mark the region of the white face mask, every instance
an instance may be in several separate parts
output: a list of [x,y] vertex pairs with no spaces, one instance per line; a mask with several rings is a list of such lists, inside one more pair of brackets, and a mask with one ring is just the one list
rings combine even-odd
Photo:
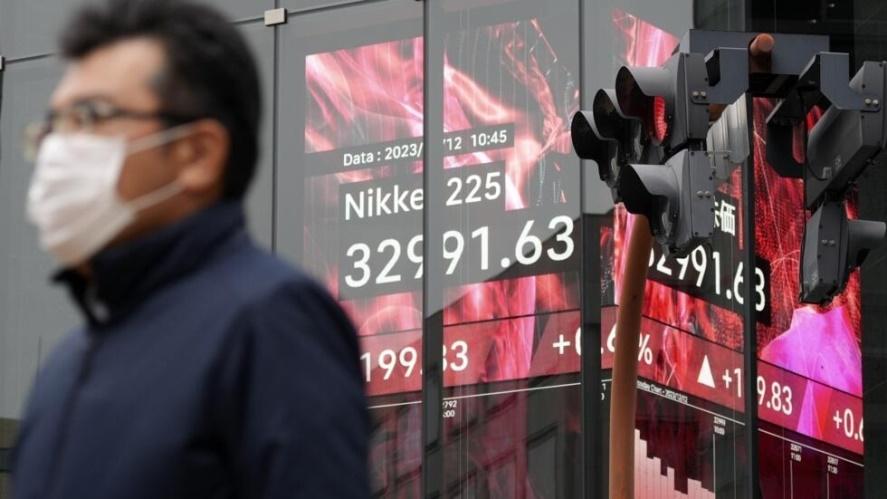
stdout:
[[73,266],[84,262],[106,246],[111,240],[132,223],[139,211],[159,203],[179,193],[182,188],[176,181],[129,202],[120,199],[117,188],[123,165],[128,155],[163,145],[187,133],[186,125],[163,131],[128,144],[124,137],[107,137],[82,133],[48,135],[41,144],[28,194],[27,213],[30,220],[38,227],[41,246],[63,266]]

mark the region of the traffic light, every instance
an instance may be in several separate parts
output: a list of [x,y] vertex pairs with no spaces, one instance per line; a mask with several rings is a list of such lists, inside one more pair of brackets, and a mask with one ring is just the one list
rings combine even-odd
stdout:
[[725,107],[717,121],[713,123],[709,129],[706,141],[708,151],[713,162],[716,178],[722,180],[729,180],[737,166],[744,163],[751,153],[751,147],[748,128],[747,97],[743,96],[732,104]]
[[861,265],[870,250],[875,248],[883,242],[887,228],[883,222],[856,220],[848,220],[843,201],[827,201],[821,204],[806,223],[802,252],[801,275],[801,301],[808,303],[825,304],[842,291],[853,269]]
[[622,200],[629,212],[644,215],[649,219],[652,235],[672,253],[683,254],[711,236],[714,229],[714,178],[710,160],[704,151],[681,150],[669,158],[664,165],[634,164],[628,165],[622,175],[621,186]]
[[[848,84],[849,56],[843,53],[821,52],[813,58],[799,77],[795,88],[776,107],[767,120],[768,131],[767,154],[769,162],[782,176],[804,178],[806,207],[811,210],[820,204],[828,193],[840,194],[846,191],[848,185],[870,164],[874,163],[885,144],[884,108],[885,63],[865,62]],[[796,128],[803,125],[808,114],[815,106],[826,111],[808,133],[805,154],[799,159],[795,153],[792,135]]]
[[574,149],[581,158],[597,162],[600,176],[612,189],[614,202],[623,202],[628,212],[647,215],[655,238],[669,253],[683,255],[712,235],[714,228],[714,199],[715,181],[712,162],[705,153],[709,122],[709,105],[732,103],[746,91],[748,83],[748,55],[746,49],[720,48],[708,54],[677,52],[660,67],[621,67],[617,73],[614,89],[599,90],[595,95],[591,111],[581,111],[574,116],[571,128]]
[[[884,123],[885,73],[887,66],[884,62],[865,62],[848,84],[849,60],[848,54],[821,52],[814,57],[800,75],[794,88],[767,118],[768,133],[767,152],[768,160],[777,172],[784,176],[804,179],[805,207],[813,213],[805,228],[801,272],[801,302],[825,304],[844,289],[851,271],[862,263],[869,250],[881,244],[885,237],[885,224],[879,221],[847,220],[844,199],[861,173],[870,166],[883,167],[887,164],[887,128]],[[798,157],[793,139],[794,131],[805,126],[807,115],[815,106],[825,110],[821,117],[806,134],[804,155]]]
[[575,151],[581,158],[594,160],[598,167],[600,179],[614,190],[614,201],[619,201],[615,187],[621,165],[641,157],[644,145],[640,139],[642,130],[641,120],[626,116],[619,107],[614,89],[602,89],[597,91],[593,100],[592,111],[579,111],[574,115],[571,125],[571,137]]

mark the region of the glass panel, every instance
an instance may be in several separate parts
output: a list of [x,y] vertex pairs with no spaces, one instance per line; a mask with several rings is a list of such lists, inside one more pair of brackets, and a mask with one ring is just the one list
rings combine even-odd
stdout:
[[263,18],[265,10],[275,8],[275,0],[257,0],[249,2],[244,2],[240,0],[206,0],[206,1],[222,10],[233,20],[238,20],[254,18]]
[[[715,197],[717,227],[711,244],[697,247],[685,258],[667,257],[655,243],[649,259],[644,314],[638,348],[639,372],[637,412],[635,424],[635,498],[679,497],[744,497],[747,493],[742,382],[746,306],[744,280],[747,245],[742,223],[748,212],[744,199],[743,177],[749,157],[747,153],[731,161],[731,174],[719,184]],[[597,1],[591,9],[596,13],[586,17],[585,92],[614,86],[616,72],[620,66],[656,66],[668,59],[693,20],[692,1],[658,3],[626,1]],[[626,251],[634,220],[620,204],[608,217],[600,234],[602,291],[601,340],[604,389],[604,422],[609,420],[609,379],[614,357],[616,308],[621,287]],[[730,136],[748,139],[747,101],[741,98],[721,116],[732,114],[740,123]]]
[[[714,239],[711,246],[699,246],[683,259],[665,255],[655,244],[649,260],[648,279],[638,355],[639,370],[635,472],[635,497],[655,497],[656,491],[665,490],[694,497],[734,496],[744,478],[745,468],[739,455],[743,452],[742,370],[743,310],[741,306],[743,254],[738,237],[732,237],[725,227]],[[614,212],[614,224],[602,232],[604,304],[602,319],[603,367],[610,368],[613,362],[616,310],[627,242],[635,220],[620,207]],[[715,194],[719,204],[737,215],[742,210],[741,177],[737,176]]]
[[4,228],[0,241],[0,498],[5,478],[3,463],[14,441],[18,422],[38,366],[74,319],[74,315],[63,292],[50,286],[47,281],[54,268],[51,259],[40,251],[35,231],[25,219],[25,198],[33,166],[23,159],[21,143],[23,129],[29,121],[40,118],[46,109],[50,94],[61,73],[56,58],[44,58],[36,60],[9,64],[0,74],[0,179],[0,227]]
[[279,7],[287,8],[290,13],[297,13],[301,11],[306,11],[324,8],[333,8],[352,5],[366,0],[278,0]]
[[[759,366],[756,390],[759,404],[759,450],[761,490],[766,494],[793,494],[815,497],[863,497],[864,457],[864,446],[863,392],[864,325],[871,329],[870,338],[881,336],[878,326],[878,313],[863,314],[867,304],[881,303],[877,296],[879,285],[870,283],[867,297],[857,272],[852,276],[845,291],[825,307],[799,304],[799,267],[805,222],[810,213],[804,211],[804,190],[801,180],[779,177],[761,153],[755,157],[755,231],[757,256],[763,267],[770,302],[756,322]],[[780,32],[828,35],[831,51],[850,51],[853,10],[860,2],[816,5],[800,2],[760,2],[752,5],[752,27]],[[882,221],[887,214],[877,200],[884,197],[869,189],[866,181],[861,183],[860,196],[851,195],[847,203],[850,215]],[[766,119],[776,101],[756,99],[753,106],[754,146],[763,151],[767,138]],[[812,127],[822,115],[822,109],[813,109],[807,117],[807,127]],[[798,138],[794,149],[803,150],[804,144]],[[868,56],[880,61],[884,54],[872,53]],[[876,354],[869,364],[884,362]],[[863,59],[857,57],[857,64],[850,69],[853,74]],[[878,394],[865,396],[876,401]]]
[[442,495],[448,497],[534,497],[545,491],[548,497],[577,497],[581,492],[581,459],[579,365],[579,285],[580,219],[579,162],[571,150],[568,121],[579,105],[578,1],[566,0],[553,2],[517,1],[470,2],[444,0],[435,10],[428,29],[430,65],[442,67],[440,96],[431,95],[439,131],[426,142],[443,148],[427,159],[428,238],[439,260],[428,265],[427,288],[440,291],[428,296],[427,325],[440,328],[443,393],[441,418],[443,464]]
[[335,294],[358,328],[362,349],[361,362],[374,424],[369,460],[375,497],[419,497],[421,461],[420,425],[422,372],[422,162],[423,89],[421,4],[410,0],[395,0],[296,16],[280,31],[278,151],[278,251],[299,261]]
[[[717,231],[710,246],[694,250],[686,260],[663,258],[657,249],[651,256],[645,315],[649,320],[643,327],[639,352],[642,379],[638,412],[641,445],[636,450],[636,497],[654,496],[659,486],[691,496],[700,482],[705,496],[714,490],[719,497],[745,493],[744,396],[742,383],[744,330],[756,332],[758,364],[755,382],[747,391],[756,403],[759,428],[760,491],[767,498],[799,493],[814,497],[861,497],[862,467],[860,329],[859,281],[852,279],[847,292],[825,309],[798,305],[798,259],[805,218],[800,182],[777,177],[765,160],[766,131],[763,124],[773,102],[755,98],[733,109],[735,122],[751,129],[753,158],[735,170],[716,192]],[[639,65],[661,62],[644,56],[663,49],[662,58],[671,53],[656,14],[625,10],[622,26],[626,51],[610,49]],[[614,226],[603,231],[604,300],[616,301],[619,286],[620,258],[630,223],[617,208]],[[752,212],[754,223],[754,272],[750,275],[745,222]],[[644,475],[644,455],[668,478],[656,473]],[[616,318],[605,311],[603,318],[605,334]],[[605,341],[604,366],[608,364],[609,341]],[[742,181],[753,180],[753,188]],[[747,326],[754,314],[753,328]]]
[[[83,0],[54,0],[50,2],[37,2],[29,0],[3,0],[0,10],[0,53],[8,58],[21,57],[56,52],[56,39],[59,29],[78,6],[83,4]],[[265,9],[274,8],[274,0],[263,0],[247,2],[239,0],[206,0],[211,4],[216,6],[233,20],[262,17]]]
[[[755,164],[758,254],[771,263],[769,278],[772,300],[770,322],[759,321],[757,329],[761,366],[759,388],[767,391],[761,398],[761,484],[764,491],[793,491],[800,494],[831,497],[863,497],[863,477],[878,474],[863,469],[864,449],[878,449],[879,445],[864,445],[863,429],[872,427],[864,424],[862,395],[866,392],[866,405],[872,407],[885,399],[882,394],[864,391],[863,358],[867,364],[867,373],[878,373],[875,380],[868,378],[869,387],[879,384],[883,365],[879,316],[884,316],[875,303],[883,303],[883,279],[874,266],[868,275],[874,278],[865,288],[858,272],[852,276],[845,291],[826,307],[803,306],[798,303],[799,285],[799,262],[805,219],[803,188],[800,181],[778,177],[767,163],[760,161]],[[761,2],[752,12],[754,26],[785,32],[829,34],[831,50],[867,52],[861,47],[853,47],[850,34],[855,7],[866,11],[865,2],[829,4],[812,9],[809,4]],[[877,172],[868,172],[872,176],[860,183],[859,198],[852,194],[846,203],[850,215],[882,221],[887,213],[880,201]],[[775,103],[759,99],[755,104],[755,137],[762,143],[767,139],[764,120]],[[775,392],[794,394],[792,417],[784,418],[774,411],[779,405]],[[881,60],[884,55],[876,50],[857,58],[852,74],[865,59]],[[821,109],[814,109],[808,116],[808,126],[812,126],[822,115]],[[870,456],[866,464],[879,463],[878,458]]]
[[[761,157],[755,164],[756,246],[768,288],[769,304],[757,323],[759,370],[756,390],[759,399],[761,488],[764,492],[779,493],[787,489],[807,496],[862,497],[863,472],[862,359],[860,350],[862,309],[860,282],[857,272],[851,279],[845,291],[825,308],[799,304],[799,264],[805,221],[803,184],[798,180],[779,177]],[[764,148],[766,137],[765,119],[773,108],[773,102],[759,98],[754,105],[755,147]],[[848,203],[850,211],[857,212],[856,200]]]
[[[887,247],[883,246],[869,254],[860,274],[862,297],[862,338],[865,447],[865,491],[872,497],[887,488],[887,412],[883,409],[887,403],[887,386],[884,382],[884,374],[887,367],[887,337],[884,333],[887,314]],[[882,2],[870,0],[857,0],[853,3],[855,32],[853,48],[855,55],[855,67],[859,67],[863,61],[878,61],[887,60],[887,34],[883,31],[887,22],[887,13]],[[858,215],[860,219],[887,221],[887,198],[884,194],[887,183],[887,171],[882,167],[869,167],[858,185],[859,191]],[[860,418],[857,423],[861,434],[863,422]]]

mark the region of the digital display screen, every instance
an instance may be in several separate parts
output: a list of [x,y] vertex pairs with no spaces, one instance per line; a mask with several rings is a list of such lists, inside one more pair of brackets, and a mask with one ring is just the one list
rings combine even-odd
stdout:
[[[570,144],[569,119],[579,107],[579,56],[577,3],[494,2],[472,12],[471,23],[458,16],[444,36],[443,137],[442,170],[442,206],[427,206],[423,188],[423,43],[420,21],[409,21],[413,34],[374,28],[357,44],[328,37],[328,44],[304,54],[304,130],[302,201],[302,263],[332,291],[358,328],[362,351],[360,359],[375,425],[370,457],[376,497],[420,497],[423,278],[442,285],[445,455],[445,491],[452,497],[576,497],[581,489],[580,314],[579,163]],[[636,497],[733,497],[742,479],[742,305],[750,299],[758,312],[759,380],[747,393],[758,398],[761,423],[761,467],[795,470],[794,490],[818,497],[825,479],[833,497],[860,497],[862,428],[859,283],[855,276],[845,294],[826,310],[798,306],[797,270],[804,219],[799,181],[781,179],[755,156],[756,261],[752,296],[744,296],[742,183],[740,168],[717,191],[717,228],[712,244],[694,250],[685,260],[665,257],[657,247],[651,255],[639,356],[640,374],[636,454]],[[614,9],[606,14],[615,49],[601,66],[658,65],[672,53],[678,38],[629,12]],[[633,219],[617,207],[600,233],[603,296],[601,350],[604,369],[612,368],[615,313],[624,247]],[[426,276],[423,260],[423,212],[426,208],[444,214],[442,275]],[[765,497],[782,493],[788,471],[772,481],[762,474]],[[769,102],[755,101],[752,115],[758,141]],[[603,372],[605,403],[610,384]]]
[[[578,164],[570,143],[569,119],[578,108],[578,46],[559,27],[574,18],[569,9],[539,9],[552,14],[512,18],[499,12],[469,29],[457,29],[444,35],[443,158],[442,206],[429,207],[423,191],[423,38],[390,39],[305,55],[304,202],[304,265],[320,278],[339,300],[358,328],[362,346],[361,364],[377,427],[372,457],[375,494],[388,497],[417,497],[420,461],[419,391],[422,384],[422,285],[425,277],[443,285],[443,363],[445,398],[442,414],[446,427],[446,482],[499,497],[524,497],[530,482],[513,479],[526,473],[529,404],[512,402],[524,396],[531,378],[572,372],[563,384],[573,388],[570,405],[543,409],[557,418],[569,414],[578,433],[578,366],[544,347],[565,330],[576,337],[579,325]],[[444,213],[449,225],[442,230],[443,275],[425,276],[423,257],[423,209]],[[478,425],[475,418],[488,419],[489,411],[481,407],[498,407],[497,416]],[[574,445],[575,458],[562,466],[572,468],[580,450]]]
[[[448,42],[445,139],[445,206],[438,208],[450,214],[454,224],[443,233],[444,276],[437,276],[446,285],[446,385],[457,385],[518,379],[530,376],[533,338],[545,332],[544,322],[534,317],[578,308],[578,269],[577,238],[573,211],[578,207],[577,168],[569,144],[567,116],[578,107],[578,91],[568,73],[561,74],[565,88],[551,89],[536,53],[555,61],[558,56],[544,47],[545,37],[535,21],[521,21],[487,27]],[[423,276],[422,249],[422,138],[422,90],[421,39],[391,41],[306,57],[308,99],[305,167],[314,174],[305,181],[305,265],[321,270],[326,283],[350,314],[363,338],[365,374],[370,396],[420,389],[421,288]],[[496,74],[474,75],[460,65],[458,54],[464,43],[482,44],[498,57]],[[528,53],[510,53],[516,44],[535,47]],[[578,314],[557,320],[574,322],[578,327]],[[379,75],[380,63],[391,70]]]

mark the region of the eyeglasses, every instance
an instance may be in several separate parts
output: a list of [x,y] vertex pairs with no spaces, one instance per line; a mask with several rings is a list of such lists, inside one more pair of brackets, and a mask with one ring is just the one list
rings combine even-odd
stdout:
[[192,116],[188,116],[162,111],[148,112],[124,109],[116,106],[106,101],[96,100],[79,102],[63,110],[49,110],[43,120],[33,123],[25,129],[23,150],[26,161],[33,162],[36,158],[41,145],[46,136],[54,132],[71,133],[75,132],[92,133],[98,126],[115,119],[156,120],[164,121],[169,125],[182,124],[196,119]]

